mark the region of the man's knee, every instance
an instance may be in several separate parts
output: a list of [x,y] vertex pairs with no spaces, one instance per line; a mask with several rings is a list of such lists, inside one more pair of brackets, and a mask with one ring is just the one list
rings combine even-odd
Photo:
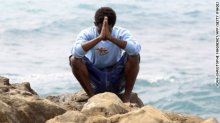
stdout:
[[70,56],[69,59],[69,63],[72,68],[77,68],[75,69],[80,68],[80,66],[84,64],[82,60],[82,58],[75,58],[74,56]]
[[128,59],[127,60],[129,61],[126,61],[133,65],[136,65],[134,64],[139,65],[140,61],[140,55],[138,54],[136,55],[128,55]]

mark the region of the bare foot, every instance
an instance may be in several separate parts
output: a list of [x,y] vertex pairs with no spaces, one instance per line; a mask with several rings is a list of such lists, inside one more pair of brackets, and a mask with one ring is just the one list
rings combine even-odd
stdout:
[[121,97],[121,100],[124,102],[122,103],[126,103],[130,102],[130,96],[127,96],[123,94]]

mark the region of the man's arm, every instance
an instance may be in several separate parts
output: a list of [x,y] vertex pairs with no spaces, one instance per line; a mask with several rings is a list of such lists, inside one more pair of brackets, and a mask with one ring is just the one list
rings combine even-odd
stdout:
[[110,32],[109,29],[108,21],[108,17],[105,17],[103,23],[104,30],[103,28],[101,29],[103,29],[105,34],[105,38],[113,43],[122,49],[124,49],[126,47],[127,43],[127,42],[116,38],[112,37]]
[[108,19],[108,17],[105,17],[103,21],[102,29],[100,35],[96,38],[89,41],[83,43],[82,46],[83,50],[87,52],[87,51],[93,47],[102,40],[106,39],[110,41],[122,49],[126,49],[125,48],[127,45],[127,41],[121,40],[111,36],[111,34],[109,30]]
[[82,46],[83,50],[87,52],[89,50],[102,40],[106,38],[106,25],[105,27],[106,21],[106,17],[103,21],[102,29],[100,35],[97,37],[89,41],[83,43]]
[[126,41],[122,40],[112,37],[111,36],[108,40],[115,44],[122,49],[124,49],[126,47],[127,43]]
[[89,50],[102,40],[100,37],[100,36],[97,37],[89,41],[82,43],[82,47],[85,52],[87,52]]
[[106,16],[105,18],[105,21],[103,23],[105,24],[102,26],[105,26],[105,31],[106,39],[113,43],[122,49],[123,49],[130,55],[137,55],[139,52],[141,48],[139,44],[140,43],[138,43],[132,40],[134,39],[130,38],[133,36],[129,35],[131,34],[127,32],[123,33],[126,35],[124,35],[124,39],[118,39],[112,36],[111,35],[110,31],[109,30],[108,20]]

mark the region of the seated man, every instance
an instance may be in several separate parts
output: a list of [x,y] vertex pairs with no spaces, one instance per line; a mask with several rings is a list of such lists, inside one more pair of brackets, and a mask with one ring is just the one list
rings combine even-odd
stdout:
[[74,75],[81,85],[84,90],[90,97],[98,93],[106,92],[112,92],[118,94],[124,91],[122,98],[122,102],[129,102],[131,93],[139,70],[140,57],[139,53],[141,48],[139,43],[134,40],[129,31],[123,28],[114,26],[116,21],[116,14],[112,8],[106,7],[101,7],[96,11],[95,16],[95,26],[86,29],[80,32],[77,37],[72,48],[71,53],[72,54],[69,58],[72,71]]

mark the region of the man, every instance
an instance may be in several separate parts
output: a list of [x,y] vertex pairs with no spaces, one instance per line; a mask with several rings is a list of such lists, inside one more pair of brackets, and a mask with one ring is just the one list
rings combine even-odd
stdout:
[[115,27],[116,15],[113,9],[109,7],[101,7],[96,11],[95,16],[95,26],[84,30],[79,33],[73,46],[71,51],[71,55],[69,59],[73,74],[79,82],[83,88],[90,97],[98,93],[107,92],[105,91],[112,92],[118,94],[125,90],[122,97],[121,97],[123,102],[130,102],[130,97],[139,69],[140,56],[139,53],[141,48],[139,43],[134,40],[129,31],[120,27]]

